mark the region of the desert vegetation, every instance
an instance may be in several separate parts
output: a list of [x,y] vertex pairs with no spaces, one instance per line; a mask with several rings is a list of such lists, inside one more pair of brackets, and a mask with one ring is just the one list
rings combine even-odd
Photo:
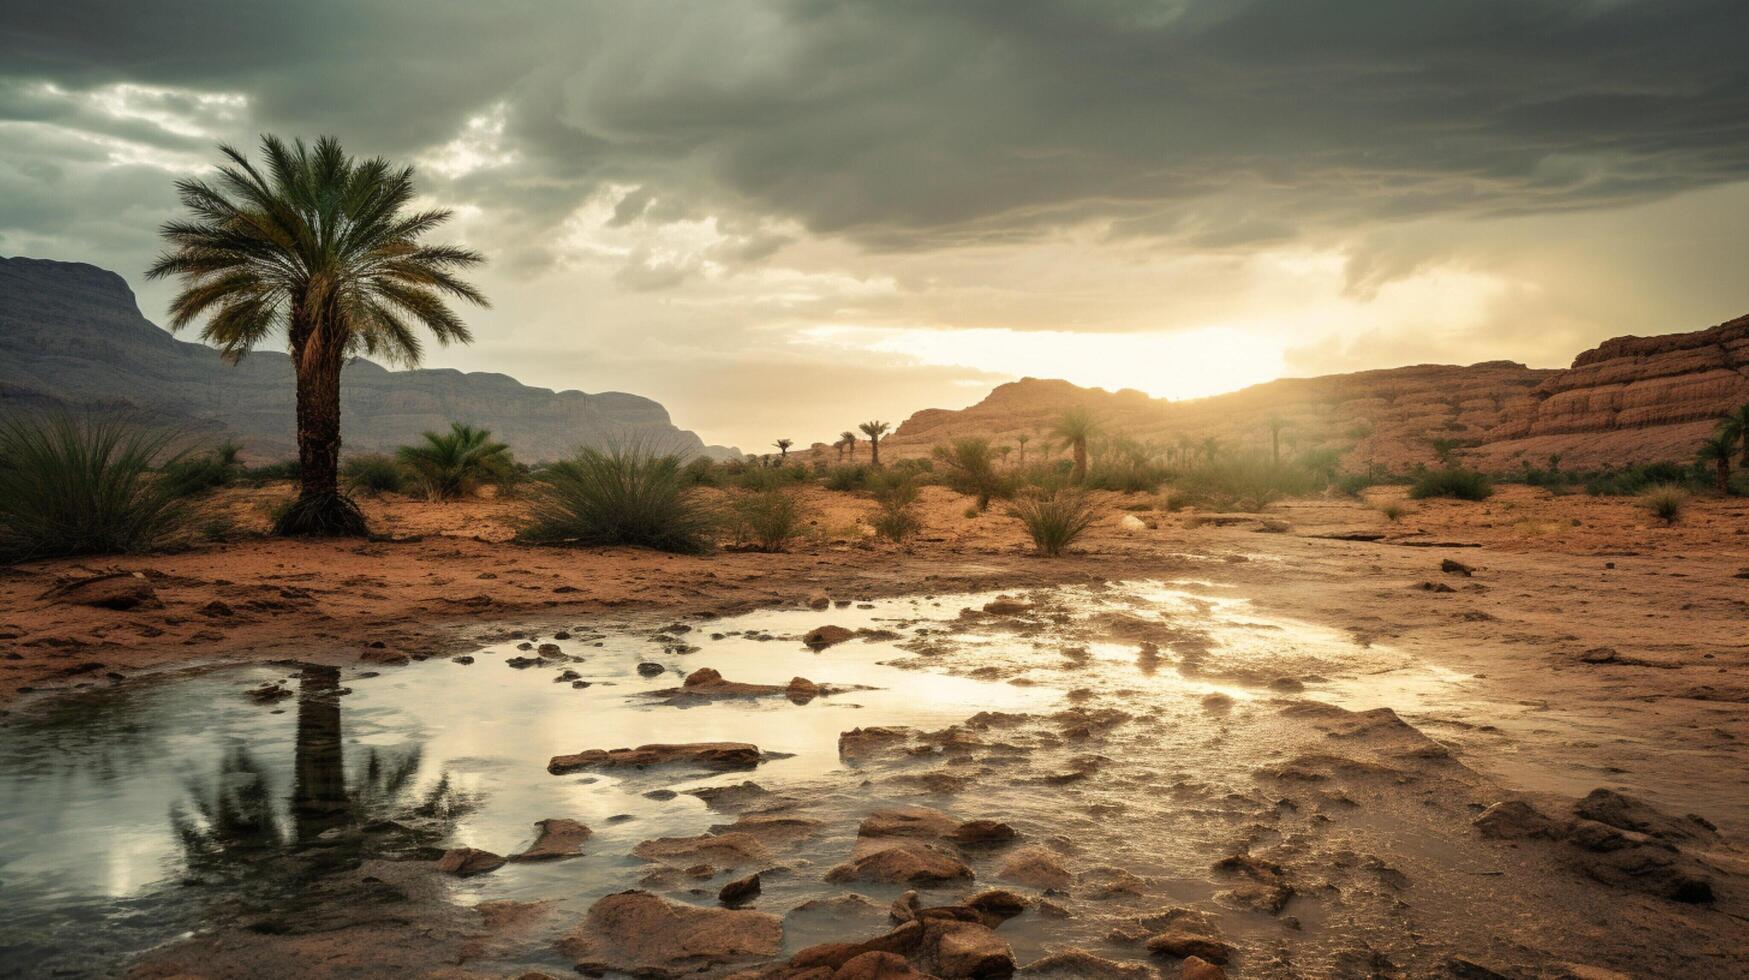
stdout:
[[1639,502],[1653,516],[1667,525],[1677,523],[1690,498],[1688,492],[1679,486],[1669,485],[1660,485],[1646,491],[1640,495]]
[[695,494],[679,455],[659,453],[643,447],[623,447],[605,450],[583,449],[575,458],[550,465],[542,470],[531,500],[531,519],[518,538],[533,543],[593,546],[628,545],[680,553],[698,554],[710,550],[719,520]]
[[45,557],[144,552],[163,546],[185,528],[190,516],[185,489],[175,478],[153,473],[155,463],[171,468],[180,460],[171,450],[175,434],[147,430],[114,419],[19,415],[0,419],[0,560],[12,562]]
[[1039,554],[1048,557],[1059,557],[1096,522],[1097,512],[1086,492],[1077,489],[1063,488],[1050,491],[1033,491],[1020,495],[1009,508],[1009,514],[1020,521]]
[[148,278],[178,278],[182,287],[170,305],[173,331],[204,319],[201,337],[234,359],[283,332],[296,372],[296,409],[300,494],[281,516],[275,530],[288,535],[364,535],[364,516],[339,487],[340,375],[347,358],[363,354],[410,366],[418,362],[423,349],[414,325],[422,326],[441,343],[469,341],[469,330],[448,304],[454,300],[484,305],[485,297],[457,273],[483,261],[478,253],[460,247],[427,243],[422,239],[451,217],[445,209],[410,211],[415,195],[412,167],[394,167],[386,159],[355,160],[332,137],[311,146],[264,135],[260,170],[244,153],[226,146],[216,180],[188,177],[175,185],[189,219],[166,223],[160,230],[169,247],[149,269]]
[[508,445],[492,440],[490,431],[457,422],[445,433],[425,432],[421,443],[399,447],[396,457],[417,488],[431,501],[452,501],[472,494],[485,482],[504,479],[514,473],[514,461]]

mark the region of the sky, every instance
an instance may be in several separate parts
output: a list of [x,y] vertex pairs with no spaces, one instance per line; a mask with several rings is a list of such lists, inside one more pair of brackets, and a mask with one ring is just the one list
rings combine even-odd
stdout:
[[143,282],[162,222],[178,213],[172,181],[213,166],[221,141],[252,149],[260,134],[340,137],[351,152],[414,163],[423,199],[456,212],[443,234],[489,256],[476,277],[493,307],[467,313],[475,344],[427,350],[426,365],[504,372],[535,386],[647,394],[707,440],[758,451],[780,437],[826,441],[859,422],[975,403],[994,385],[1028,375],[1187,399],[1271,379],[1402,365],[1506,359],[1554,367],[1609,336],[1695,330],[1749,311],[1749,5],[1737,0],[703,0],[237,2],[230,0],[0,2],[0,254],[89,261],[127,276],[148,317],[161,321],[172,286]]

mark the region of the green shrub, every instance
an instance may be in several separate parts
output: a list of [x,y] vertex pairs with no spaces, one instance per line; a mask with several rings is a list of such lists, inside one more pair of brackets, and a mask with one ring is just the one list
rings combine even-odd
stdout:
[[1187,467],[1174,477],[1175,488],[1196,504],[1223,510],[1236,508],[1248,511],[1260,511],[1275,501],[1287,496],[1308,494],[1321,490],[1324,484],[1318,475],[1291,464],[1277,463],[1262,455],[1225,455]]
[[1409,509],[1404,505],[1395,501],[1391,501],[1379,505],[1377,509],[1389,522],[1396,523],[1409,513]]
[[227,486],[242,473],[242,468],[238,459],[241,447],[227,442],[212,450],[181,455],[172,459],[162,467],[161,479],[167,482],[174,492],[183,496],[191,496]]
[[1439,497],[1476,501],[1487,499],[1493,492],[1493,486],[1488,477],[1479,472],[1458,467],[1448,467],[1440,469],[1427,471],[1419,476],[1411,487],[1408,495],[1413,499],[1425,499]]
[[239,477],[257,486],[265,483],[283,481],[298,481],[301,468],[297,459],[280,462],[251,467],[244,467]]
[[1649,489],[1639,496],[1639,502],[1654,516],[1668,525],[1676,523],[1679,519],[1690,498],[1689,493],[1681,487],[1673,485],[1661,485]]
[[1704,490],[1712,486],[1712,478],[1701,467],[1670,462],[1660,462],[1630,466],[1622,469],[1608,468],[1584,477],[1585,492],[1594,496],[1637,496],[1654,487],[1663,486],[1676,486],[1691,490]]
[[658,454],[639,447],[606,450],[584,449],[575,459],[554,463],[541,471],[541,483],[535,491],[530,522],[518,535],[518,539],[534,543],[564,543],[590,546],[631,545],[682,553],[699,553],[709,550],[717,519],[693,494],[684,476],[681,458],[674,454]]
[[481,483],[501,480],[511,473],[513,462],[508,445],[491,441],[489,430],[475,428],[463,423],[452,423],[449,433],[427,432],[423,434],[424,443],[399,447],[396,458],[411,474],[413,483],[432,501],[453,500],[473,493]]
[[1060,490],[1049,493],[1030,493],[1022,496],[1009,508],[1009,514],[1021,521],[1039,553],[1048,557],[1057,557],[1095,523],[1095,513],[1087,495],[1079,491]]
[[1351,473],[1343,473],[1336,477],[1333,485],[1339,493],[1352,498],[1360,498],[1365,490],[1375,484],[1372,478],[1369,474]]
[[341,476],[344,484],[349,492],[374,496],[384,493],[402,493],[409,482],[408,470],[394,458],[384,453],[366,453],[350,456],[341,466]]
[[782,552],[799,532],[806,513],[798,496],[793,490],[769,489],[743,493],[732,503],[731,510],[737,543],[763,552]]
[[22,417],[0,420],[0,560],[11,562],[46,557],[112,553],[137,553],[158,547],[184,528],[189,514],[173,481],[150,472],[154,461],[167,454],[171,434],[154,434],[114,420]]
[[844,464],[831,467],[827,472],[824,482],[825,488],[833,491],[846,492],[864,489],[867,485],[871,468],[863,464]]
[[876,473],[869,481],[878,509],[872,524],[878,535],[896,543],[901,542],[921,528],[921,522],[915,512],[915,505],[920,493],[918,478],[914,475],[895,468]]
[[687,461],[682,470],[683,480],[690,486],[721,486],[722,476],[713,460],[704,456],[695,456]]
[[997,471],[994,452],[988,440],[978,437],[955,439],[951,445],[934,447],[934,457],[944,468],[944,478],[947,485],[957,492],[973,496],[977,511],[986,510],[992,498],[1005,498],[1013,494],[1013,482]]

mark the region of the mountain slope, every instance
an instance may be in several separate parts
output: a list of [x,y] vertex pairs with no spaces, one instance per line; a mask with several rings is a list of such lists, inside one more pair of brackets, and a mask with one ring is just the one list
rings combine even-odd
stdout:
[[[90,265],[23,258],[0,258],[0,406],[114,407],[200,433],[237,439],[253,459],[287,458],[295,453],[294,396],[290,358],[280,351],[257,351],[234,365],[224,363],[212,347],[178,340],[143,317],[122,277]],[[648,398],[616,392],[593,394],[528,387],[505,375],[440,369],[392,371],[360,358],[347,364],[342,376],[343,433],[347,452],[387,450],[455,420],[484,426],[512,446],[518,457],[533,461],[568,456],[580,446],[640,442],[692,454],[729,456],[733,449],[705,445],[694,433],[674,427],[664,407]]]

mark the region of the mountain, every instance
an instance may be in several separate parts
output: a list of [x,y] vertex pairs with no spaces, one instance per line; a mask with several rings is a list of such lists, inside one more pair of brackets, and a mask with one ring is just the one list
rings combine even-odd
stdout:
[[982,402],[959,411],[928,409],[914,414],[883,442],[883,451],[896,457],[921,455],[955,437],[978,434],[1010,445],[1026,434],[1033,450],[1049,442],[1048,430],[1065,408],[1084,405],[1101,418],[1107,430],[1166,447],[1213,437],[1228,448],[1268,449],[1270,418],[1283,420],[1283,454],[1313,449],[1338,450],[1347,469],[1362,470],[1374,465],[1397,469],[1435,461],[1434,440],[1451,440],[1463,461],[1497,472],[1529,462],[1542,467],[1551,453],[1560,453],[1564,466],[1597,467],[1668,460],[1687,461],[1720,415],[1749,400],[1749,316],[1700,331],[1645,338],[1619,337],[1579,355],[1569,369],[1534,369],[1506,360],[1464,366],[1421,365],[1264,383],[1229,394],[1184,401],[1156,399],[1139,392],[1080,388],[1064,381],[1027,379],[997,387]]
[[[178,340],[143,317],[126,282],[119,275],[88,264],[0,257],[0,406],[116,409],[202,435],[236,439],[251,459],[272,460],[295,456],[294,393],[289,355],[262,349],[233,364],[225,364],[214,347]],[[488,428],[525,460],[538,461],[568,456],[581,446],[643,444],[716,457],[740,455],[734,448],[707,445],[693,432],[676,428],[660,403],[633,394],[549,390],[526,386],[505,375],[440,369],[392,370],[357,358],[342,373],[343,438],[346,452],[387,450],[459,420]]]

